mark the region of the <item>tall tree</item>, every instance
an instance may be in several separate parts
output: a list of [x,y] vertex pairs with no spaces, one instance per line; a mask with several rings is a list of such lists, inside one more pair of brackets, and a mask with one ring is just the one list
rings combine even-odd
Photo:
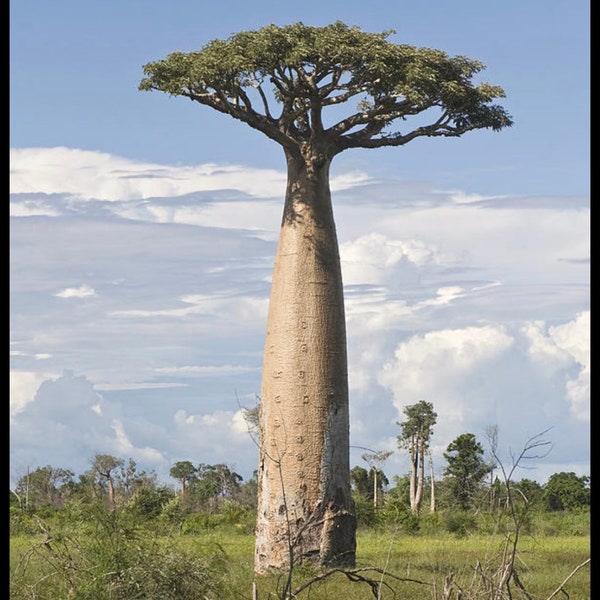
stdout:
[[381,451],[375,452],[373,451],[362,454],[361,458],[369,464],[372,475],[373,482],[372,486],[373,492],[373,500],[374,508],[377,508],[380,503],[378,491],[383,492],[383,486],[388,484],[387,479],[381,469],[381,465],[394,451]]
[[481,489],[483,480],[489,473],[492,467],[484,459],[484,451],[482,446],[476,439],[475,435],[471,433],[465,433],[460,435],[448,445],[447,450],[443,455],[447,462],[447,466],[444,471],[450,495],[457,506],[465,511],[472,507],[477,494]]
[[181,487],[181,497],[183,501],[185,498],[187,484],[195,478],[197,473],[197,468],[189,461],[177,461],[171,468],[169,472],[170,476],[178,480]]
[[498,424],[490,425],[485,427],[485,436],[487,440],[490,452],[491,459],[490,460],[490,474],[489,499],[490,509],[494,508],[496,504],[495,493],[496,493],[495,478],[495,472],[498,441]]
[[[442,51],[392,43],[387,38],[394,32],[370,33],[338,22],[319,28],[298,23],[287,26],[270,25],[257,30],[238,33],[225,40],[213,40],[194,53],[173,52],[164,59],[146,64],[140,90],[156,90],[189,99],[240,120],[282,146],[287,166],[287,188],[272,282],[262,375],[255,571],[288,568],[291,562],[306,558],[318,564],[353,564],[355,560],[356,531],[349,477],[349,421],[346,336],[341,270],[329,181],[332,158],[347,149],[401,146],[419,137],[457,137],[471,130],[486,129],[499,130],[512,124],[510,116],[492,100],[505,96],[502,88],[484,83],[475,86],[471,78],[484,68],[483,63],[460,56],[450,57]],[[401,122],[401,130],[389,131],[392,122]]]
[[109,507],[112,511],[116,508],[115,497],[114,474],[114,470],[119,467],[123,467],[125,463],[123,459],[119,459],[111,455],[101,454],[94,455],[92,462],[92,468],[101,480],[105,480],[107,487],[107,498]]
[[[402,432],[397,438],[399,447],[409,451],[411,469],[410,474],[410,505],[413,513],[418,514],[420,510],[424,481],[424,472],[425,458],[428,452],[430,439],[433,433],[433,428],[437,419],[437,414],[433,409],[433,404],[425,401],[420,401],[413,405],[406,406],[403,411],[406,416],[406,421],[396,423],[401,427]],[[430,466],[431,476],[431,501],[430,506],[434,507],[433,468],[431,461]]]

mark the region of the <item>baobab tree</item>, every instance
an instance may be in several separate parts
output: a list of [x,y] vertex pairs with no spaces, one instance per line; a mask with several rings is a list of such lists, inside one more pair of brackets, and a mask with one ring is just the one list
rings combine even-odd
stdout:
[[413,514],[419,514],[421,505],[424,480],[424,472],[425,456],[429,454],[431,483],[431,497],[430,508],[434,510],[433,468],[431,456],[429,452],[429,443],[438,414],[433,411],[433,404],[425,401],[420,401],[414,405],[406,406],[403,411],[407,418],[402,422],[397,423],[402,429],[402,433],[397,438],[399,447],[408,449],[410,457],[410,504]]
[[107,484],[108,502],[108,506],[112,512],[116,508],[115,498],[114,477],[113,473],[116,468],[124,466],[124,460],[110,455],[102,454],[96,454],[92,461],[92,468],[97,474],[101,478],[105,479]]
[[369,452],[362,454],[361,457],[369,466],[373,474],[373,501],[374,507],[376,510],[379,504],[378,491],[378,474],[381,470],[381,464],[394,453],[391,451],[369,451]]
[[[264,355],[260,401],[260,432],[255,572],[288,569],[293,563],[307,558],[317,564],[353,565],[355,558],[355,519],[349,479],[349,418],[345,316],[339,251],[329,181],[333,157],[348,149],[400,146],[420,137],[457,137],[471,130],[490,129],[497,131],[512,124],[510,116],[492,100],[505,96],[502,88],[484,83],[475,86],[471,78],[485,67],[481,62],[431,49],[396,44],[387,40],[395,32],[369,33],[339,22],[321,28],[298,23],[287,26],[272,25],[209,42],[198,51],[170,53],[167,58],[146,64],[139,87],[186,98],[240,120],[282,146],[287,166],[287,186],[273,274]],[[388,128],[395,121],[402,125],[396,132]]]
[[170,468],[170,476],[178,480],[181,487],[181,499],[184,500],[186,496],[187,484],[191,481],[196,478],[198,469],[189,461],[178,461]]

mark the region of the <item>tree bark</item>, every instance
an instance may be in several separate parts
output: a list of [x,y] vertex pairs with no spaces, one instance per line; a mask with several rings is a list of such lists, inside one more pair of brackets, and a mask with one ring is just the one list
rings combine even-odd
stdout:
[[434,473],[432,456],[430,448],[427,452],[429,460],[430,480],[430,512],[434,513],[436,508],[435,499],[435,490]]
[[409,484],[410,502],[411,511],[416,514],[417,512],[417,492],[418,448],[416,439],[416,435],[412,437],[410,448],[410,455],[411,467]]
[[415,508],[416,514],[420,513],[423,492],[424,478],[424,466],[425,454],[424,439],[422,429],[419,432],[419,440],[418,444],[419,450],[418,454],[419,460],[418,472],[417,481],[417,487],[415,499]]
[[260,403],[260,443],[258,478],[258,510],[256,530],[255,569],[257,573],[285,569],[298,562],[308,559],[319,565],[353,565],[355,560],[355,534],[356,524],[350,486],[349,453],[349,414],[345,320],[340,259],[329,185],[330,160],[323,160],[286,149],[288,180],[284,211],[273,275],[265,345]]

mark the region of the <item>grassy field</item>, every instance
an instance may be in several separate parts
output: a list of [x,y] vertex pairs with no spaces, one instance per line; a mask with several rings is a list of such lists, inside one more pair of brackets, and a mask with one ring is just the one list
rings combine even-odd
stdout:
[[[384,577],[396,591],[396,595],[383,587],[381,598],[432,599],[436,590],[440,599],[446,577],[452,572],[456,588],[464,590],[464,598],[492,599],[491,590],[486,592],[485,577],[497,580],[497,572],[503,563],[505,540],[502,536],[478,535],[458,538],[448,534],[425,536],[410,536],[360,530],[357,539],[357,569],[375,568],[403,579],[397,580],[389,576]],[[532,600],[549,598],[574,569],[590,557],[590,540],[588,536],[558,536],[538,538],[524,536],[519,542],[515,566],[520,580]],[[202,539],[202,544],[219,544],[229,559],[231,581],[235,582],[230,591],[243,594],[237,597],[251,599],[253,548],[253,538],[249,536],[226,536],[214,533]],[[367,583],[351,582],[343,574],[337,574],[317,583],[304,592],[304,597],[314,600],[361,600],[374,597]],[[573,600],[587,600],[591,599],[590,584],[590,568],[589,564],[579,570],[565,585],[568,596],[561,592],[557,598]],[[276,590],[282,586],[283,578],[271,577],[257,581],[260,600],[276,598]],[[306,568],[299,568],[294,575],[292,588],[296,588],[317,574]],[[362,571],[363,575],[379,580],[382,576],[379,571]],[[527,598],[513,585],[514,598]],[[193,546],[201,540],[186,539],[184,543]]]
[[[505,539],[501,536],[479,534],[462,537],[445,534],[413,536],[368,530],[359,531],[357,541],[357,563],[354,577],[364,581],[351,581],[344,573],[335,573],[303,590],[297,597],[309,600],[365,600],[369,598],[420,600],[437,600],[443,598],[444,584],[448,585],[452,574],[452,594],[445,598],[469,600],[474,599],[489,600],[509,597],[493,594],[493,582],[499,582],[502,566],[505,562]],[[577,566],[583,564],[590,556],[590,538],[586,535],[536,537],[524,536],[519,541],[515,567],[528,596],[513,583],[511,589],[513,599],[524,598],[530,600],[556,598],[572,600],[590,600],[590,563],[577,571],[564,586],[564,591],[556,591]],[[197,556],[208,556],[219,554],[222,558],[219,568],[221,590],[214,600],[252,600],[253,596],[259,600],[279,599],[286,577],[265,577],[255,581],[257,591],[253,591],[253,536],[237,532],[233,529],[220,528],[202,534],[160,539],[160,544]],[[27,553],[39,540],[32,536],[13,536],[11,540],[11,577],[18,572],[21,580],[19,589],[25,589],[27,579],[51,582],[52,562],[43,560],[43,553]],[[10,598],[55,599],[67,596],[52,596],[51,585],[47,583],[43,586],[29,586],[30,595],[13,593]],[[293,571],[292,589],[296,589],[319,574],[315,571],[302,566]],[[378,597],[365,579],[386,582],[390,587],[383,586]],[[29,558],[26,570],[24,556]]]

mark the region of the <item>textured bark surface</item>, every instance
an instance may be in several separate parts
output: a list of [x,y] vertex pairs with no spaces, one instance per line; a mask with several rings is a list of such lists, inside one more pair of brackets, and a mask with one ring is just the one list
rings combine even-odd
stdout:
[[260,449],[258,479],[258,511],[256,533],[255,572],[286,569],[290,564],[307,560],[320,564],[353,565],[355,558],[355,519],[350,488],[349,465],[349,416],[345,321],[340,261],[328,182],[329,162],[318,168],[299,159],[288,156],[288,188],[273,277],[264,356],[260,410]]

